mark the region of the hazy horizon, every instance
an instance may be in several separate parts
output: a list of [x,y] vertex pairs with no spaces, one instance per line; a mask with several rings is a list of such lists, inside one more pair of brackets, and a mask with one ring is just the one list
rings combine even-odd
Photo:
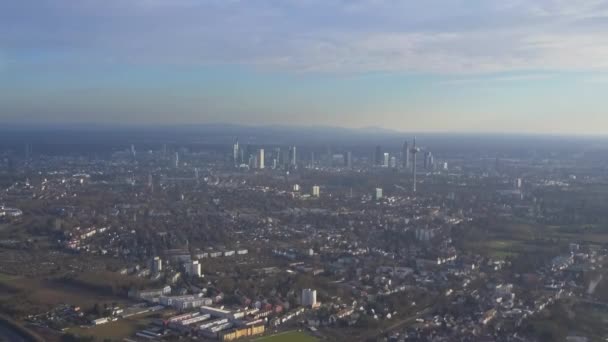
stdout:
[[575,2],[552,0],[490,2],[474,0],[455,0],[412,3],[384,0],[332,1],[209,1],[177,0],[43,1],[25,0],[0,3],[0,123],[27,124],[73,123],[104,125],[178,125],[220,123],[258,125],[329,126],[352,128],[376,127],[404,132],[503,133],[567,135],[604,135],[607,122],[604,95],[608,78],[608,1],[590,0]]

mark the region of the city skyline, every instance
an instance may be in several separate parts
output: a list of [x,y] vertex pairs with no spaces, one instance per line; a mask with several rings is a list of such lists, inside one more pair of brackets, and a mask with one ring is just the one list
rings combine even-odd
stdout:
[[25,0],[0,3],[0,123],[41,123],[150,124],[235,123],[240,124],[356,127],[378,127],[410,132],[491,132],[565,134],[603,134],[608,118],[604,113],[603,91],[608,80],[607,28],[604,23],[608,13],[607,1],[511,1],[496,3],[477,1],[444,1],[421,4],[366,0],[350,2],[334,1],[157,1],[70,1],[42,2]]

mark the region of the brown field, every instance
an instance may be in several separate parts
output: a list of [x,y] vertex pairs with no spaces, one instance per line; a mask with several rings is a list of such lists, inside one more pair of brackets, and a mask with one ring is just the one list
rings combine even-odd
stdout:
[[85,310],[92,307],[96,303],[100,303],[125,302],[124,298],[117,297],[110,294],[101,294],[97,291],[85,287],[81,287],[52,279],[28,278],[15,277],[2,275],[0,278],[0,287],[3,293],[10,293],[10,296],[0,296],[0,309],[9,307],[15,309],[18,315],[36,314],[45,311],[58,304],[67,304],[80,306]]
[[102,341],[105,339],[121,340],[134,335],[137,330],[141,329],[146,326],[135,320],[127,319],[123,319],[117,321],[94,327],[81,327],[69,329],[69,333],[82,337],[92,337],[97,341]]

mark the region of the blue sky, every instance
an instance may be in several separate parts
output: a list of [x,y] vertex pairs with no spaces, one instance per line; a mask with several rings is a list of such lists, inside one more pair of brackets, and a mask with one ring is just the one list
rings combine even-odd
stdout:
[[7,0],[0,2],[0,122],[183,123],[224,122],[254,124],[330,125],[352,127],[376,126],[407,131],[482,131],[569,134],[605,134],[608,126],[608,0],[427,0],[423,1],[387,0]]

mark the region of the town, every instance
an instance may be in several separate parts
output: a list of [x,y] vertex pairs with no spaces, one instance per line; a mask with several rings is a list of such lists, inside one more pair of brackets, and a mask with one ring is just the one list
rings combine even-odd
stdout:
[[[606,161],[577,149],[557,154],[549,143],[528,152],[459,149],[412,136],[398,144],[336,145],[254,143],[233,137],[231,144],[126,143],[88,153],[79,150],[66,153],[36,152],[35,145],[25,144],[25,153],[13,147],[0,153],[0,290],[0,312],[26,330],[30,339],[54,341],[172,341],[177,340],[342,341],[596,341],[607,335],[608,289],[605,278],[608,251],[605,208],[608,198]],[[577,315],[585,324],[568,323],[567,316]]]

